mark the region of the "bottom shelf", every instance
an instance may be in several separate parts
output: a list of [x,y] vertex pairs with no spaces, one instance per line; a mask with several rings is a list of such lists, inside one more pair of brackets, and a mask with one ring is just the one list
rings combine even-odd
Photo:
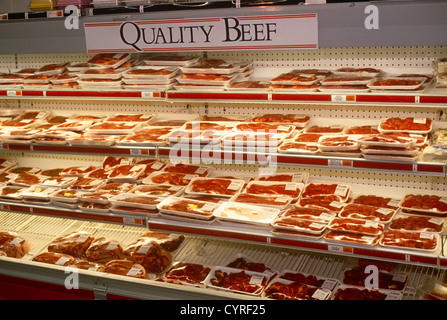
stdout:
[[[0,231],[14,231],[30,240],[32,246],[28,254],[21,259],[0,257],[0,282],[12,279],[41,282],[51,285],[65,286],[67,279],[66,267],[31,261],[33,257],[46,250],[48,244],[56,237],[74,231],[87,231],[98,237],[102,236],[115,239],[125,247],[147,230],[143,227],[126,226],[104,223],[82,221],[69,219],[8,212],[0,212]],[[185,240],[174,254],[173,261],[179,261],[200,264],[207,266],[224,266],[236,256],[242,255],[261,263],[280,273],[287,270],[333,279],[342,280],[346,268],[357,264],[357,258],[324,253],[302,252],[294,249],[273,247],[262,245],[191,236],[187,236]],[[248,299],[253,300],[261,297],[207,288],[199,288],[145,279],[139,279],[87,270],[79,270],[79,293],[82,298],[109,299],[114,298],[151,299],[157,300],[168,299],[188,300],[193,299],[225,299],[229,300]],[[402,299],[411,300],[420,298],[418,290],[426,279],[445,281],[445,270],[422,266],[401,264],[397,266],[395,271],[406,274],[408,278],[407,284],[402,292]]]

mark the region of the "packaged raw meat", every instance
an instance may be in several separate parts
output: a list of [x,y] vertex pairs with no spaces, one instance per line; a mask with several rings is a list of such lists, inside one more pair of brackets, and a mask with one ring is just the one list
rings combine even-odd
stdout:
[[287,139],[289,140],[284,140],[278,147],[278,152],[282,153],[303,154],[315,154],[319,152],[319,147],[315,144],[296,142],[295,141],[291,139]]
[[285,270],[278,275],[278,278],[290,281],[297,283],[304,284],[316,287],[325,289],[332,290],[339,284],[339,280],[334,278],[330,278],[318,276],[313,274],[304,273],[290,270]]
[[160,274],[166,271],[172,263],[172,257],[170,253],[165,250],[158,244],[154,241],[150,241],[143,245],[136,251],[130,252],[130,259],[136,263],[142,265],[145,269],[147,273]]
[[239,180],[220,178],[211,178],[197,177],[193,179],[185,189],[185,193],[191,194],[214,195],[224,197],[231,197],[240,192],[245,184],[245,180]]
[[336,217],[329,223],[328,228],[333,231],[345,232],[352,233],[362,234],[372,236],[378,236],[382,234],[385,228],[384,224],[379,222],[367,220],[347,218]]
[[106,184],[106,181],[92,178],[79,178],[76,182],[71,185],[70,188],[71,190],[80,191],[87,191],[92,192],[99,188],[100,187]]
[[316,75],[308,74],[301,74],[293,71],[291,72],[283,73],[271,79],[270,82],[271,84],[288,85],[311,85],[315,83],[319,80]]
[[306,115],[296,114],[263,114],[255,116],[250,120],[253,122],[261,122],[274,123],[286,125],[293,125],[299,128],[303,128],[307,125],[310,120],[310,117]]
[[110,203],[114,206],[118,206],[138,208],[152,210],[156,210],[158,205],[164,198],[159,197],[157,196],[141,195],[129,193],[121,193],[109,199]]
[[256,180],[263,181],[275,181],[292,182],[303,183],[307,183],[307,182],[309,175],[307,172],[278,172],[280,173],[276,173],[267,175],[260,175],[256,177]]
[[225,267],[213,267],[204,281],[205,285],[212,288],[236,292],[253,295],[260,295],[266,286],[268,282],[269,277],[262,273]]
[[425,216],[402,214],[404,213],[400,213],[395,216],[391,222],[388,227],[391,230],[411,231],[420,232],[432,232],[439,233],[444,230],[445,222],[445,218],[429,217]]
[[261,91],[269,90],[270,86],[269,82],[265,82],[254,80],[246,80],[244,81],[235,81],[229,84],[227,88],[226,89],[230,91],[242,91],[249,90],[247,91],[256,90],[263,90]]
[[296,129],[294,125],[285,125],[272,123],[260,122],[242,122],[234,125],[233,131],[243,131],[263,133],[284,134],[291,135]]
[[196,130],[173,129],[167,136],[165,140],[169,143],[174,144],[172,143],[189,144],[218,144],[221,140],[224,134],[225,133],[221,131],[217,131],[213,129],[207,129],[202,131]]
[[43,252],[33,257],[32,261],[45,263],[57,265],[62,266],[70,266],[74,264],[75,260],[75,258],[67,254],[60,253],[56,252]]
[[324,86],[335,86],[339,85],[341,86],[346,85],[350,85],[354,86],[359,85],[366,85],[371,82],[374,78],[370,76],[358,76],[360,75],[350,76],[334,75],[325,78],[319,82]]
[[139,195],[157,196],[160,197],[175,196],[179,195],[184,189],[184,187],[180,186],[176,186],[164,184],[152,184],[148,185],[137,185],[132,191],[132,193]]
[[329,242],[339,243],[342,242],[353,244],[372,246],[376,245],[380,241],[380,236],[370,236],[368,235],[351,233],[334,231],[330,231],[324,234],[323,238]]
[[86,165],[88,166],[75,166],[64,168],[60,173],[61,176],[66,177],[82,177],[92,171],[96,169],[96,167],[91,165]]
[[133,114],[115,114],[107,117],[104,121],[111,122],[115,122],[122,123],[126,122],[130,123],[134,122],[141,123],[146,123],[154,119],[155,119],[155,115],[150,114],[146,114],[136,113],[137,114],[131,113]]
[[397,210],[383,207],[378,207],[367,205],[351,203],[345,205],[342,210],[339,214],[339,217],[348,218],[362,219],[376,221],[383,223],[387,223],[391,221]]
[[437,195],[433,194],[406,194],[402,200],[399,204],[400,208],[412,211],[418,211],[430,213],[436,213],[443,214],[447,213],[447,198],[445,195],[444,197]]
[[352,188],[348,185],[335,183],[315,183],[311,182],[306,185],[305,186],[301,196],[303,198],[314,196],[327,195],[334,195],[339,197],[339,202],[346,202],[348,199]]
[[293,207],[284,212],[280,217],[288,217],[295,218],[303,220],[307,220],[321,223],[326,224],[333,220],[337,214],[335,213],[329,212],[325,209],[308,208],[304,207],[293,206]]
[[440,242],[440,238],[439,234],[430,232],[412,232],[396,230],[389,230],[384,232],[380,241],[380,245],[385,247],[407,249],[415,250],[423,252],[432,252],[436,251],[439,246]]
[[169,66],[184,66],[192,64],[197,62],[201,58],[197,57],[181,56],[158,55],[157,55],[158,56],[148,57],[144,59],[144,63],[147,65]]
[[69,267],[77,268],[83,270],[95,271],[100,272],[104,272],[104,266],[101,265],[96,263],[84,260],[79,260]]
[[6,254],[7,257],[18,258],[22,258],[29,252],[31,248],[31,244],[28,239],[15,232],[5,231],[0,231],[0,251]]
[[368,205],[383,208],[398,209],[400,200],[398,199],[394,199],[390,197],[374,195],[368,194],[370,195],[359,195],[355,197],[352,201],[352,203],[359,204]]
[[98,135],[104,134],[115,135],[120,135],[131,134],[140,129],[143,124],[136,122],[99,122],[101,123],[94,124],[86,129],[85,132],[93,135],[97,134]]
[[220,204],[229,200],[229,198],[228,197],[224,197],[212,195],[204,194],[191,194],[183,193],[181,196],[182,198],[194,200],[203,201],[218,204]]
[[144,184],[165,184],[175,186],[187,186],[193,178],[197,177],[199,175],[191,174],[178,173],[174,172],[157,171],[152,173],[146,178],[141,182]]
[[120,243],[116,240],[103,237],[99,237],[94,240],[86,251],[85,254],[86,260],[97,263],[104,264],[112,260],[119,260],[124,259],[124,250]]
[[180,234],[173,234],[162,232],[151,231],[147,231],[138,238],[139,241],[151,241],[155,242],[159,245],[165,250],[171,253],[175,252],[178,249],[185,239],[185,236]]
[[322,235],[325,231],[327,227],[327,224],[309,220],[303,220],[295,217],[287,216],[280,216],[274,220],[271,224],[273,228],[279,229],[283,229],[305,233],[311,233],[317,235]]
[[157,206],[158,210],[162,213],[170,213],[186,217],[191,217],[202,220],[210,220],[214,218],[213,213],[217,207],[217,204],[207,202],[176,197],[172,197],[172,196],[165,199]]
[[88,64],[95,67],[108,68],[117,68],[123,64],[131,58],[131,55],[127,53],[121,54],[106,53],[102,53],[94,56],[88,61]]
[[51,241],[47,248],[49,252],[51,252],[67,254],[74,257],[81,258],[85,257],[85,253],[95,239],[93,235],[87,232],[81,231],[77,231],[62,235],[56,238]]
[[188,164],[176,163],[178,164],[171,164],[167,166],[162,170],[165,172],[169,172],[180,173],[185,174],[196,175],[199,177],[207,177],[211,172],[213,168],[209,166],[196,165]]
[[279,195],[261,195],[245,193],[237,193],[229,200],[230,202],[241,203],[263,206],[281,209],[282,210],[288,207],[291,203],[293,199],[291,197]]
[[381,133],[397,133],[401,132],[421,134],[428,134],[432,129],[432,120],[428,118],[415,118],[411,117],[403,118],[399,118],[393,117],[395,118],[390,118],[382,119],[381,123],[379,124],[378,129]]
[[344,131],[344,126],[340,125],[313,125],[304,129],[304,134],[319,134],[323,135],[332,134],[340,134]]
[[333,294],[333,299],[336,300],[402,300],[402,293],[388,290],[373,289],[369,289],[364,287],[361,288],[353,286],[345,285],[338,286]]
[[157,281],[188,285],[200,287],[204,286],[203,282],[211,270],[211,268],[200,264],[194,263],[182,262],[178,262],[174,263],[172,267],[166,272],[163,278],[157,279]]
[[428,79],[424,77],[406,78],[398,77],[394,77],[388,76],[390,77],[381,78],[370,82],[368,85],[369,88],[375,90],[415,90],[421,87]]
[[50,194],[54,193],[59,188],[54,187],[36,186],[32,186],[20,192],[22,196],[24,201],[31,200],[45,200],[49,201]]
[[56,191],[50,195],[50,201],[67,203],[71,203],[75,204],[78,202],[79,196],[86,192],[84,192],[76,191],[68,189],[63,189]]
[[357,150],[360,148],[360,144],[356,141],[359,136],[345,135],[341,135],[333,136],[331,135],[321,136],[317,144],[320,150],[325,152],[332,151],[346,151]]
[[146,79],[162,81],[164,80],[168,80],[178,75],[179,72],[179,68],[173,67],[151,66],[136,66],[128,70],[123,73],[123,77],[127,79]]
[[332,71],[335,75],[346,76],[356,76],[360,75],[374,77],[378,76],[383,73],[383,71],[379,69],[367,67],[342,67]]
[[295,182],[266,181],[251,181],[244,190],[245,193],[258,194],[283,195],[291,197],[296,200],[300,195],[304,187],[304,184]]
[[121,165],[114,167],[111,171],[108,177],[109,180],[116,181],[131,181],[135,182],[144,172],[146,168],[146,166],[142,165]]
[[267,287],[262,294],[262,297],[270,299],[281,300],[328,300],[331,296],[331,291],[327,289],[320,288],[302,283],[292,281],[281,278],[275,278]]
[[380,133],[378,129],[376,128],[379,126],[375,125],[361,125],[357,126],[346,127],[343,134],[352,135],[361,135],[378,134]]
[[[407,283],[408,279],[408,275],[403,273],[390,273],[382,271],[379,271],[378,278],[378,289],[393,290],[399,291],[403,291]],[[357,286],[360,287],[364,287],[368,277],[371,273],[366,272],[365,267],[359,266],[351,268],[347,268],[344,272],[342,282],[347,285]]]
[[148,278],[145,268],[141,265],[133,261],[129,260],[112,260],[105,264],[104,272],[107,273],[118,275],[133,277],[133,278],[146,279]]
[[38,174],[34,174],[27,172],[23,172],[18,174],[13,178],[9,180],[10,183],[14,185],[21,186],[29,187],[31,186],[38,185],[42,184],[45,179],[45,177],[41,176]]
[[153,127],[148,127],[150,128],[145,127],[131,134],[121,137],[117,142],[118,145],[127,145],[134,146],[132,145],[145,146],[164,145],[170,134],[174,131],[174,127]]
[[270,208],[259,206],[240,203],[226,202],[220,205],[214,212],[214,216],[221,222],[240,223],[248,224],[256,226],[266,227],[270,226],[270,223],[277,217],[281,210],[274,208]]

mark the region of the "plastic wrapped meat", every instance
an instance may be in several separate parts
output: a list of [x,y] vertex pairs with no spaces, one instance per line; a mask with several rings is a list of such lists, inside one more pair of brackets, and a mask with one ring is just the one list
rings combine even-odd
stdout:
[[127,260],[113,260],[105,264],[104,272],[119,275],[128,276],[136,278],[145,279],[147,278],[147,274],[145,268],[141,265],[133,261]]
[[14,232],[0,231],[0,251],[4,252],[8,257],[18,258],[22,258],[29,252],[30,248],[30,242],[24,237]]
[[85,253],[92,243],[94,239],[93,235],[87,232],[76,231],[58,237],[53,240],[48,246],[48,251],[51,252],[62,253],[70,255],[74,257],[78,257],[80,258],[85,256]]
[[119,260],[124,259],[124,252],[123,248],[118,241],[104,237],[101,237],[94,240],[86,252],[86,257],[88,261],[104,264],[112,260]]

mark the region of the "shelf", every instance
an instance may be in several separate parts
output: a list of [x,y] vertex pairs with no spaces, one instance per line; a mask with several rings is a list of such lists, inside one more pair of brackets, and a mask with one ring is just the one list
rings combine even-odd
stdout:
[[[174,153],[172,147],[120,147],[114,146],[110,147],[88,146],[49,145],[39,144],[14,144],[2,143],[0,151],[9,152],[31,152],[52,153],[73,154],[82,155],[127,156],[146,157],[164,160],[168,160],[173,157],[184,162],[195,162],[200,161],[204,163],[221,164],[254,164],[263,165],[270,164],[293,167],[298,166],[348,170],[359,170],[389,172],[444,177],[447,175],[447,166],[445,162],[407,162],[376,160],[371,160],[360,158],[348,158],[321,156],[313,156],[286,154],[277,153],[275,154],[262,154],[249,152],[235,151],[213,151],[205,153],[200,149],[194,149],[192,148],[188,151],[176,148]],[[265,160],[271,157],[269,161]]]
[[27,214],[50,216],[56,217],[77,219],[82,220],[113,223],[120,225],[147,226],[148,217],[147,215],[129,214],[122,215],[108,212],[106,213],[102,213],[88,212],[77,209],[71,209],[46,205],[32,205],[21,203],[7,202],[0,202],[0,209],[4,211],[17,212]]
[[[177,233],[216,238],[220,238],[233,241],[251,242],[263,244],[269,246],[285,247],[303,250],[307,250],[338,255],[346,255],[356,257],[364,257],[395,261],[400,263],[417,264],[447,269],[447,258],[443,253],[444,243],[442,249],[435,253],[420,253],[416,251],[382,248],[377,245],[373,247],[330,242],[323,239],[311,240],[297,238],[281,237],[273,235],[269,230],[265,230],[247,227],[243,225],[237,226],[228,226],[215,222],[203,225],[186,222],[182,222],[159,218],[150,218],[148,221],[148,226],[150,230],[172,233]],[[446,239],[444,237],[441,241],[445,243]]]
[[74,90],[0,90],[0,98],[9,99],[24,99],[28,98],[41,99],[128,99],[154,100],[172,102],[184,101],[207,102],[211,101],[236,103],[239,102],[294,103],[334,103],[352,105],[383,104],[430,107],[443,108],[447,103],[447,89],[437,88],[433,88],[427,93],[419,93],[415,92],[401,93],[364,93],[360,94],[350,93],[329,93],[319,92],[301,93],[297,92],[293,93],[280,93],[268,91],[248,91],[244,92],[218,91],[195,92],[168,90],[167,91],[159,90],[103,90],[99,91],[78,89]]

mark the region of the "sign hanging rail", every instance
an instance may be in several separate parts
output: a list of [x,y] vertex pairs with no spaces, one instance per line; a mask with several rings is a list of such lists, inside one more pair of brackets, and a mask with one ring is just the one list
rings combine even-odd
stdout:
[[93,23],[84,23],[87,53],[147,52],[203,51],[254,50],[309,49],[318,49],[318,23],[317,14],[311,14],[275,15],[232,17],[182,19]]

